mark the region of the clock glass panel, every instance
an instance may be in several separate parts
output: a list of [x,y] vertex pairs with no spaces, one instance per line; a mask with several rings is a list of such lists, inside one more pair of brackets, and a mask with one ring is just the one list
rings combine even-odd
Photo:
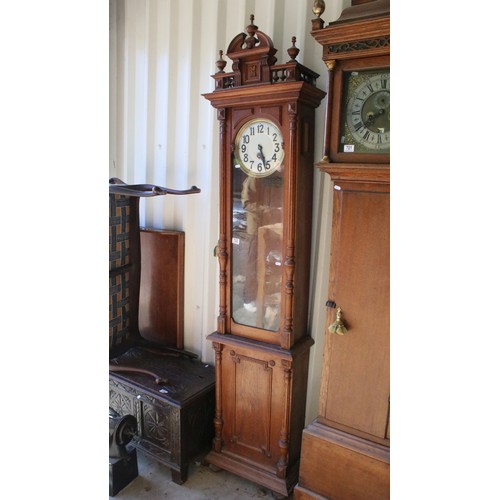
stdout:
[[231,238],[232,258],[232,316],[234,321],[240,324],[272,331],[278,331],[281,311],[281,292],[283,221],[283,200],[284,174],[282,165],[275,167],[272,173],[262,177],[248,174],[235,158],[233,162],[233,193]]
[[339,145],[339,153],[355,153],[388,154],[390,150],[390,75],[389,68],[384,69],[348,72],[344,74],[344,81],[341,128],[341,133]]

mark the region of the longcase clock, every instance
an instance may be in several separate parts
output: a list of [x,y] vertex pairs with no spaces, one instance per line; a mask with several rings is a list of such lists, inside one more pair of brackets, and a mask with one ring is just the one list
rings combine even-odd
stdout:
[[[318,414],[317,418],[304,429],[299,484],[295,489],[294,498],[303,499],[333,498],[337,500],[383,500],[389,498],[389,241],[390,177],[389,173],[390,127],[389,1],[352,1],[352,6],[345,9],[338,20],[326,26],[320,17],[313,21],[312,35],[323,47],[323,58],[329,73],[324,159],[316,165],[331,177],[334,197],[328,295],[325,299],[327,323]],[[325,3],[316,1],[314,5],[320,16]]]
[[287,496],[297,481],[302,431],[304,424],[309,351],[313,343],[307,328],[314,159],[313,158],[315,109],[326,94],[314,85],[318,75],[294,60],[299,52],[292,37],[288,63],[278,65],[272,40],[255,25],[251,16],[250,25],[230,42],[226,55],[232,62],[232,72],[224,72],[225,62],[220,51],[214,91],[204,95],[217,110],[220,130],[220,233],[218,247],[220,275],[220,299],[217,331],[209,335],[216,355],[216,394],[215,437],[207,461],[214,466],[233,472],[272,490],[276,495]]

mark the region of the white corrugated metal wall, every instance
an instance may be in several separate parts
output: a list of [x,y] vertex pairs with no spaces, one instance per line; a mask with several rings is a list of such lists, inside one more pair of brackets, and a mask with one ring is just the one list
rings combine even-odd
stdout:
[[[186,231],[185,313],[185,347],[201,355],[204,360],[214,363],[213,349],[205,337],[215,330],[218,311],[218,264],[213,251],[218,239],[218,126],[214,108],[200,95],[214,90],[211,75],[216,72],[215,62],[220,50],[226,51],[229,42],[249,24],[250,15],[255,14],[255,24],[271,37],[277,50],[278,63],[285,63],[292,36],[296,36],[300,51],[297,60],[320,74],[317,85],[325,91],[327,80],[326,68],[321,59],[321,46],[310,36],[313,0],[110,0],[110,148],[109,177],[118,177],[128,183],[152,183],[176,189],[184,189],[194,185],[201,188],[201,194],[179,197],[169,196],[141,201],[141,224],[145,226]],[[316,416],[322,360],[327,283],[332,195],[331,183],[325,174],[316,171],[313,220],[313,252],[310,309],[310,331],[315,341],[311,354],[309,377],[307,423]],[[317,111],[315,157],[318,161],[322,157],[325,99]],[[342,0],[326,1],[325,21],[336,20],[342,8]]]

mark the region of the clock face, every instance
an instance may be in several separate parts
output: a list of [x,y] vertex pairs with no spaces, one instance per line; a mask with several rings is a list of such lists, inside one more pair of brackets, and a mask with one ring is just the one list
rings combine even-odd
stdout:
[[346,153],[375,153],[388,154],[390,150],[390,77],[389,68],[380,70],[354,71],[346,73],[343,103],[343,114],[341,131],[340,148],[339,152]]
[[255,177],[266,177],[276,171],[282,164],[284,156],[284,146],[283,139],[280,128],[272,121],[265,119],[252,119],[241,127],[235,139],[235,158],[240,167],[249,175]]

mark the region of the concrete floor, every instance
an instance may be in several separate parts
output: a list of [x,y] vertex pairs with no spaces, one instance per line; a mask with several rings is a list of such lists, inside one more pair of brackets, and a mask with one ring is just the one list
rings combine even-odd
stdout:
[[[183,500],[254,499],[273,499],[272,493],[266,489],[226,471],[215,472],[201,463],[203,455],[195,458],[191,463],[187,481],[181,485],[172,482],[170,470],[138,450],[138,468],[139,476],[113,497],[109,497],[110,500],[137,500],[144,499],[153,500],[176,499]],[[289,498],[294,498],[292,494]]]

